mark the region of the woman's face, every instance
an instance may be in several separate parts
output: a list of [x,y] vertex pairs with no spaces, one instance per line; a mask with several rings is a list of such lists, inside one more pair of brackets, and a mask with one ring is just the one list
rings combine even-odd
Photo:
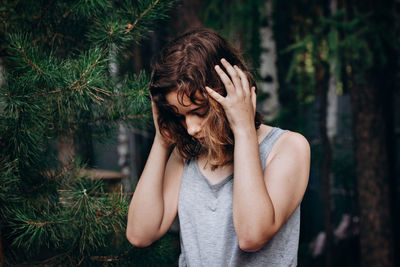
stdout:
[[181,118],[181,122],[187,130],[188,134],[197,139],[200,143],[204,143],[204,136],[203,131],[206,121],[205,117],[206,117],[208,111],[208,107],[204,105],[200,106],[195,104],[190,101],[190,98],[185,95],[182,100],[182,104],[178,101],[178,97],[177,92],[171,92],[166,95],[166,99],[170,105],[175,106],[178,112],[177,117]]

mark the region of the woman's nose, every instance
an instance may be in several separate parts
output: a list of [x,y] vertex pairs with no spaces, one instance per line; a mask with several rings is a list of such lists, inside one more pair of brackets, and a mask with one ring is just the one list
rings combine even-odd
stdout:
[[188,134],[192,136],[196,136],[201,130],[201,126],[199,122],[197,122],[194,118],[188,117],[186,119],[186,125]]

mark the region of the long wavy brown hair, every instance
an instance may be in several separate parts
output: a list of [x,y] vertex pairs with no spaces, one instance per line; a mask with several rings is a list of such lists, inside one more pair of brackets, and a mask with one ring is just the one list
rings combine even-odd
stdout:
[[[150,92],[159,112],[158,122],[161,134],[170,144],[175,144],[177,149],[183,158],[190,159],[197,157],[202,154],[207,154],[208,162],[212,169],[232,163],[233,159],[234,138],[222,106],[210,97],[205,89],[206,85],[226,97],[226,90],[220,78],[213,68],[218,64],[223,69],[219,59],[224,58],[233,65],[237,65],[247,76],[250,86],[255,86],[255,81],[245,65],[239,52],[227,41],[212,30],[201,28],[186,33],[167,44],[162,50],[158,59],[154,64],[152,77],[150,85]],[[183,97],[188,97],[192,103],[206,107],[205,122],[201,135],[205,138],[204,145],[200,144],[197,140],[188,134],[181,117],[177,112],[175,107],[169,104],[166,99],[166,94],[176,91],[179,103],[183,105]],[[257,130],[262,122],[261,116],[257,111],[254,122]]]

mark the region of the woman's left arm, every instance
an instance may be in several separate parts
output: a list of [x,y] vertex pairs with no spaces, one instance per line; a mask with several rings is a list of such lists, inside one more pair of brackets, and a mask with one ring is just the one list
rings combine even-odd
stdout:
[[287,220],[299,204],[304,194],[308,182],[310,155],[308,142],[301,135],[291,132],[287,132],[278,140],[273,149],[273,153],[268,158],[264,172],[262,172],[259,156],[257,138],[250,135],[239,137],[235,134],[234,166],[233,215],[235,228],[239,241],[240,249],[247,251],[255,251],[261,248],[278,232],[280,228]]
[[240,248],[245,251],[256,251],[264,246],[279,230],[300,203],[308,183],[310,160],[310,149],[307,140],[299,134],[292,132],[285,133],[275,144],[267,160],[264,172],[262,172],[257,134],[254,124],[255,104],[255,88],[249,88],[247,77],[237,66],[232,67],[226,60],[222,59],[221,62],[224,66],[229,76],[217,65],[215,69],[223,82],[227,91],[227,96],[223,97],[211,89],[207,88],[210,95],[223,106],[235,138],[234,157],[234,173],[235,177],[233,191],[233,220]]

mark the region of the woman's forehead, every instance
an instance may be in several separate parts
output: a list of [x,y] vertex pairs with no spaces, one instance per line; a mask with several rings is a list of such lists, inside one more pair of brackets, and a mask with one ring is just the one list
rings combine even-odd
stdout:
[[178,108],[186,108],[192,106],[196,106],[196,104],[194,104],[186,94],[183,94],[182,96],[175,91],[171,92],[166,95],[166,99],[168,103],[177,107]]

